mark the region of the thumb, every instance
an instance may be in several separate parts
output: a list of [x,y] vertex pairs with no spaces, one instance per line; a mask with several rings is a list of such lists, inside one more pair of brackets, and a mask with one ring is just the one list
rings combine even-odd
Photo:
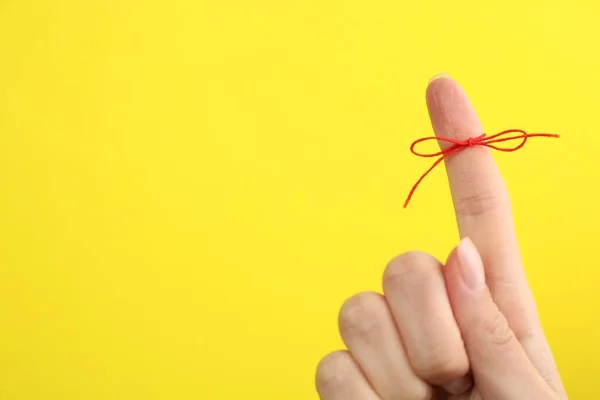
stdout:
[[524,350],[509,326],[506,319],[494,302],[486,285],[483,263],[479,254],[472,241],[466,237],[451,254],[444,271],[448,294],[456,320],[462,335],[470,362],[475,384],[484,399],[552,399],[556,396],[539,374],[528,358]]

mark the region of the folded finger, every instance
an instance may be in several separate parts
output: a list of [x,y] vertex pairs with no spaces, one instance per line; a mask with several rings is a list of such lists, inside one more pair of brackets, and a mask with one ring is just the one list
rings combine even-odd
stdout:
[[457,394],[463,393],[470,387],[469,370],[469,362],[458,326],[456,322],[447,296],[441,263],[432,256],[418,252],[410,252],[395,258],[386,269],[383,280],[383,287],[386,299],[392,312],[411,365],[419,377],[434,385],[443,386],[449,392]]
[[382,400],[370,386],[357,364],[349,353],[344,351],[338,351],[328,355],[322,359],[317,368],[315,384],[319,395],[322,400]]
[[356,295],[345,302],[340,311],[339,323],[341,336],[348,349],[375,390],[383,400],[406,400],[429,399],[432,395],[432,388],[414,373],[407,358],[404,348],[387,304],[383,297],[375,293],[367,292]]

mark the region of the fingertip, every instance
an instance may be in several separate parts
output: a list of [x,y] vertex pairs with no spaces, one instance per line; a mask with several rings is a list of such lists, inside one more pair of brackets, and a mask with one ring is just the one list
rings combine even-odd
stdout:
[[460,243],[457,249],[457,255],[461,271],[462,280],[469,289],[473,291],[481,291],[485,286],[485,275],[482,261],[478,251],[471,239],[466,236]]
[[427,88],[426,95],[426,101],[432,125],[437,136],[450,137],[461,140],[481,134],[483,130],[481,124],[469,98],[460,84],[454,79],[448,76],[442,76],[442,77],[431,80]]
[[467,239],[463,238],[459,244],[451,251],[447,259],[443,270],[447,293],[459,326],[466,309],[470,309],[469,304],[476,298],[480,297],[481,294],[471,290],[465,281],[464,267],[461,260],[460,249]]
[[448,73],[442,72],[436,74],[430,78],[429,83],[430,84],[435,81],[441,79],[452,79],[450,75]]
[[468,391],[472,386],[472,380],[471,376],[467,375],[446,385],[444,385],[444,389],[450,394],[455,395],[460,395]]
[[[459,271],[458,250],[458,245],[452,249],[452,250],[446,260],[444,267],[444,274],[446,281],[447,286],[451,286],[455,280],[459,278],[460,270]],[[450,289],[450,287],[447,288]]]
[[444,274],[447,288],[451,300],[461,303],[469,298],[480,297],[482,293],[486,289],[485,274],[484,267],[481,258],[477,249],[469,237],[464,237],[456,247],[451,252],[446,262]]
[[462,90],[458,82],[449,75],[445,73],[441,73],[433,76],[429,81],[426,92],[426,97],[427,103],[430,109],[432,105],[434,105],[433,101],[436,94],[442,94],[454,90]]

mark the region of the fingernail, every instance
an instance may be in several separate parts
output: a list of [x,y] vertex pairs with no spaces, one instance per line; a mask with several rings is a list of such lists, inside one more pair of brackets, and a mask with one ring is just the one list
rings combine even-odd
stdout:
[[430,83],[436,80],[444,78],[451,78],[449,74],[445,73],[439,73],[430,78],[429,83]]
[[475,291],[483,288],[485,284],[485,279],[483,266],[481,258],[473,242],[468,238],[464,238],[459,245],[457,250],[457,254],[463,280],[465,282],[466,286]]
[[459,395],[465,393],[469,389],[470,389],[472,385],[472,381],[470,376],[465,376],[450,383],[451,384],[444,385],[444,389],[450,394]]

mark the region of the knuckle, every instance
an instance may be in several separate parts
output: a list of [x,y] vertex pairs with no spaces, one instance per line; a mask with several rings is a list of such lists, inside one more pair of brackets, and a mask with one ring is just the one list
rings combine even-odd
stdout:
[[[459,198],[456,202],[455,208],[457,216],[476,217],[496,212],[504,208],[504,205],[499,194],[491,190],[480,190]],[[477,187],[477,185],[473,185],[470,187]]]
[[527,303],[522,296],[516,296],[515,293],[519,293],[521,288],[513,281],[504,280],[500,279],[495,279],[493,283],[495,291],[495,302],[502,305],[504,315],[510,315],[511,321],[511,327],[516,338],[520,342],[537,341],[536,324],[531,322],[537,320],[537,315],[531,313],[531,308],[527,308]]
[[387,310],[387,306],[382,296],[373,292],[364,292],[353,296],[344,302],[339,313],[339,325],[342,337],[353,336],[363,338],[369,338],[377,334],[378,331],[383,328],[383,323]]
[[[549,386],[555,393],[564,393],[564,388],[560,379],[558,376],[556,371],[552,371],[543,368],[539,371],[542,378]],[[545,365],[553,365],[549,363]]]
[[383,399],[421,400],[432,400],[434,398],[434,392],[429,384],[421,380],[416,377],[412,377],[412,379],[407,379],[401,382],[393,382],[388,388],[378,387],[378,391]]
[[484,326],[485,334],[491,343],[498,346],[504,346],[508,344],[513,340],[514,336],[513,332],[510,328],[506,319],[500,312],[496,312],[492,318],[488,319]]
[[348,379],[352,378],[352,373],[353,363],[348,353],[344,351],[336,351],[325,356],[319,363],[316,370],[315,381],[315,386],[319,392],[335,392],[341,387],[348,383]]
[[399,286],[408,286],[421,285],[434,278],[434,273],[441,265],[437,259],[426,253],[414,251],[406,253],[396,257],[388,263],[383,275],[383,282],[384,288],[391,288]]
[[462,377],[468,373],[468,362],[465,357],[461,357],[451,352],[437,352],[414,362],[413,366],[417,374],[423,379],[435,384],[442,384]]

